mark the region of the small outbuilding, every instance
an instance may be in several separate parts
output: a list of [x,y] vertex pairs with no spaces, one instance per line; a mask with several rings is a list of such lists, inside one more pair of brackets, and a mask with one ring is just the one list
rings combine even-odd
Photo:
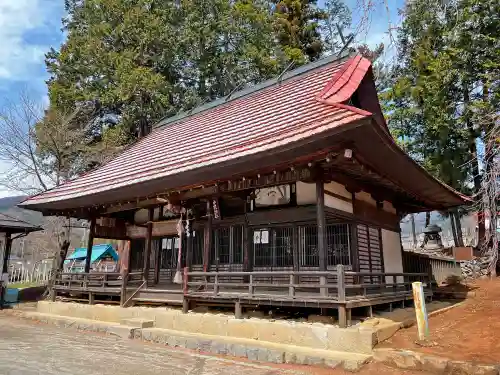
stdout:
[[[112,245],[108,244],[100,244],[92,246],[91,261],[91,268],[93,271],[106,272],[112,272],[116,271],[117,262],[119,257]],[[85,268],[85,262],[87,255],[87,248],[77,248],[73,253],[66,258],[65,265],[64,267],[66,272],[84,272]]]
[[29,223],[6,214],[0,212],[0,288],[0,309],[3,304],[4,289],[8,281],[9,276],[8,273],[8,261],[10,256],[12,241],[17,238],[24,236],[32,232],[42,230],[42,228]]

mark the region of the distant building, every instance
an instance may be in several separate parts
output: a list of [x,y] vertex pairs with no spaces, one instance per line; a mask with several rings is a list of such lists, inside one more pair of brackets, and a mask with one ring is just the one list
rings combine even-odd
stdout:
[[[91,270],[99,272],[115,272],[117,267],[118,255],[112,245],[108,244],[101,244],[99,245],[94,245],[92,249],[91,260]],[[87,253],[87,248],[78,248],[70,255],[66,259],[64,266],[65,272],[76,272],[74,273],[84,272]]]
[[15,239],[28,234],[32,232],[42,230],[42,228],[12,217],[6,214],[0,213],[0,288],[0,308],[3,304],[4,286],[8,281],[8,262],[11,251],[12,241]]

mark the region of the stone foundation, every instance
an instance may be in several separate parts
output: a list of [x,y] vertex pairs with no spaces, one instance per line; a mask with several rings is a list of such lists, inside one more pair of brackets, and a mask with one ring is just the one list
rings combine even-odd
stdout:
[[165,329],[182,332],[261,341],[307,348],[366,354],[371,354],[373,348],[377,341],[377,336],[375,330],[369,327],[357,326],[346,328],[326,324],[288,321],[277,321],[253,318],[247,319],[236,319],[232,316],[222,314],[200,313],[192,312],[185,314],[178,310],[165,308],[135,307],[126,308],[104,305],[88,305],[73,303],[40,301],[37,307],[39,313],[59,315],[69,317],[87,319],[112,323],[119,323],[127,319],[139,318],[153,321],[155,328]]

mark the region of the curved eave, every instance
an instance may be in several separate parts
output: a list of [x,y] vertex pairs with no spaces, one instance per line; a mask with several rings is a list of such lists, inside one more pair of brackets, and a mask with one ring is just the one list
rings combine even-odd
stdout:
[[470,203],[472,199],[460,193],[454,189],[435,178],[416,162],[398,146],[393,138],[377,122],[372,121],[371,126],[358,129],[363,134],[357,134],[355,143],[356,147],[357,156],[363,164],[368,166],[382,176],[393,182],[398,186],[406,191],[412,196],[426,204],[426,209],[431,210],[442,210]]

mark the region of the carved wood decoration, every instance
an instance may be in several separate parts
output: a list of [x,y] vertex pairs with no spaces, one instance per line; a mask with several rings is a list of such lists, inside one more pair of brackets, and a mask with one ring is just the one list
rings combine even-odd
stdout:
[[378,209],[376,206],[374,206],[369,203],[359,200],[355,200],[354,209],[354,216],[362,221],[375,224],[378,226],[385,227],[390,229],[399,231],[399,219],[398,215]]
[[225,183],[219,184],[219,188],[220,192],[226,192],[259,188],[277,185],[282,185],[291,183],[302,180],[309,180],[311,177],[311,170],[307,168],[302,169],[296,169],[284,171],[278,171],[275,173],[267,175],[257,175],[256,177],[246,178],[242,178],[241,180],[233,181],[229,181]]
[[[118,219],[108,220],[102,220],[107,218],[101,218],[95,228],[95,238],[114,239],[123,239],[121,240],[146,238],[147,232],[146,226],[141,226],[126,224],[125,222]],[[176,234],[176,226],[177,220],[170,220],[164,221],[153,222],[152,229],[152,237],[162,237]]]

